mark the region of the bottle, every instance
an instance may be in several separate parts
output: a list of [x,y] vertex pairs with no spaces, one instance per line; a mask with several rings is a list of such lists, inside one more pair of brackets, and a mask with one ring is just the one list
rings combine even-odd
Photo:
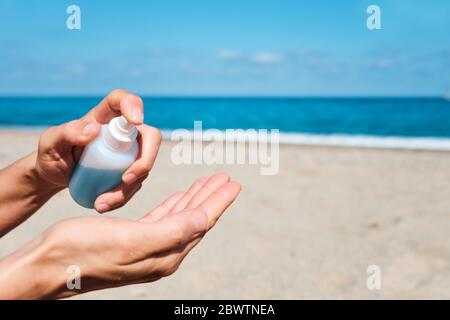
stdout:
[[122,116],[111,119],[108,125],[103,125],[99,136],[85,147],[80,159],[74,170],[69,183],[69,191],[73,199],[82,206],[88,208],[93,208],[95,200],[99,195],[112,190],[122,182],[122,175],[125,171],[134,161],[138,153],[139,147],[136,140],[137,134],[137,129]]

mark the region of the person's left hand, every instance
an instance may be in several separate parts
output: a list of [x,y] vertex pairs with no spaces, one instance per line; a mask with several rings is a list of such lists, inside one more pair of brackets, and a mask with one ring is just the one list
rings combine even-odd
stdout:
[[161,134],[158,129],[143,124],[143,103],[141,98],[124,90],[118,89],[113,91],[94,108],[80,119],[47,129],[40,138],[36,161],[36,170],[39,176],[52,185],[63,188],[67,187],[73,170],[85,146],[96,138],[100,132],[101,124],[107,124],[112,118],[122,115],[131,123],[136,125],[139,133],[138,138],[140,149],[137,159],[125,172],[122,178],[123,182],[115,189],[99,196],[95,203],[95,209],[101,213],[123,206],[140,188],[143,181],[147,176],[153,165],[161,142]]
[[[0,299],[38,299],[63,298],[90,291],[133,284],[152,282],[174,273],[188,254],[216,223],[226,209],[231,205],[238,195],[241,188],[239,183],[230,180],[227,174],[216,174],[208,178],[200,178],[185,192],[175,193],[140,219],[136,220],[115,217],[97,216],[80,217],[64,220],[54,225],[35,239],[21,250],[0,261],[0,287],[8,289],[0,290]],[[68,271],[71,266],[77,267],[80,287],[71,289],[68,285],[73,274],[68,276]]]

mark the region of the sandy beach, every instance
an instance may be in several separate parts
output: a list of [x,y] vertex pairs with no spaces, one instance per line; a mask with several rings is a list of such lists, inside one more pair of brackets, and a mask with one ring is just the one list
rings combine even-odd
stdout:
[[[141,190],[127,206],[109,214],[137,219],[172,193],[186,189],[196,178],[220,171],[226,172],[241,183],[243,188],[241,195],[216,226],[187,258],[175,275],[157,282],[94,292],[75,297],[81,299],[304,299],[325,298],[329,299],[424,298],[450,298],[450,152],[409,151],[281,145],[280,150],[280,171],[275,176],[260,176],[259,166],[241,165],[174,165],[169,158],[173,143],[164,141],[155,167]],[[58,220],[76,216],[96,214],[75,204],[65,190],[56,196],[31,218],[0,240],[0,254],[3,256],[14,251]],[[4,167],[16,159],[35,149],[39,136],[38,132],[1,130],[0,135],[0,166]],[[381,269],[381,290],[369,290],[366,285],[368,265],[378,265]]]

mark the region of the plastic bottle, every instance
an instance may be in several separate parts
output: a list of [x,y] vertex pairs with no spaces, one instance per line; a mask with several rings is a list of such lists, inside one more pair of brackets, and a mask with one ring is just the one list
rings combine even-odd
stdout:
[[121,183],[122,175],[125,171],[134,161],[138,153],[139,147],[136,140],[137,134],[137,129],[132,125],[122,116],[111,119],[109,124],[102,126],[100,134],[96,139],[86,146],[76,167],[71,177],[69,185],[69,190],[72,197],[77,203],[86,208],[93,208],[95,200],[99,195],[112,190]]

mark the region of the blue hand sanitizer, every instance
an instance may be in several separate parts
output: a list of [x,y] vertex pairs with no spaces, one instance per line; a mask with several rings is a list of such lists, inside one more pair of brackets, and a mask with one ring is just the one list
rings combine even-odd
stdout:
[[113,189],[121,183],[122,179],[122,175],[125,171],[134,161],[138,153],[139,147],[136,140],[137,136],[137,129],[132,125],[122,116],[111,119],[109,124],[102,126],[100,135],[85,148],[78,163],[75,168],[71,177],[69,185],[69,190],[72,197],[77,203],[86,208],[93,208],[96,198],[100,195]]

